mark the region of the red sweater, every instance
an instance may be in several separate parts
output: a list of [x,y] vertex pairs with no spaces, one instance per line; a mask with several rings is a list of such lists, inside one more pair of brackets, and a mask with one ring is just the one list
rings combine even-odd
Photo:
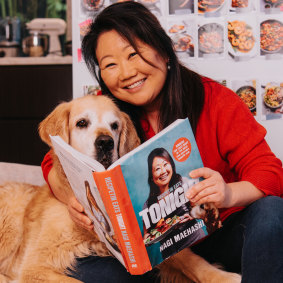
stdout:
[[[205,96],[205,100],[203,110],[199,120],[196,132],[196,139],[203,162],[204,166],[210,168],[219,172],[227,183],[239,181],[249,181],[259,189],[263,191],[265,195],[270,195],[283,196],[283,171],[281,162],[271,151],[264,138],[266,131],[254,118],[247,107],[233,91],[217,83],[204,78]],[[48,153],[42,163],[43,174],[46,181],[49,172],[52,167],[52,159]],[[220,209],[220,215],[222,221],[234,212],[242,209],[244,207],[234,207],[227,209]],[[154,132],[150,126],[147,120],[142,120],[141,123],[146,135],[148,139],[154,136]]]

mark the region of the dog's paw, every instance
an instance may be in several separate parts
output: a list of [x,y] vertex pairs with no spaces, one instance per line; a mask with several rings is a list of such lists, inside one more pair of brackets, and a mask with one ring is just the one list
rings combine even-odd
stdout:
[[9,283],[10,281],[7,277],[1,274],[0,275],[0,283]]
[[230,273],[231,277],[227,283],[229,282],[230,283],[240,283],[242,279],[241,275],[236,273],[232,273],[231,275]]
[[216,277],[218,278],[213,278],[213,280],[209,282],[211,283],[240,283],[241,281],[241,275],[236,273],[232,273],[223,271],[223,273],[219,276]]

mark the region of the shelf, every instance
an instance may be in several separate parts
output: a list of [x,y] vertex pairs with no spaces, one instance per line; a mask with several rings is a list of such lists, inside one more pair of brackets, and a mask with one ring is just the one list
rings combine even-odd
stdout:
[[72,56],[68,55],[66,56],[56,56],[36,57],[8,57],[0,58],[0,66],[9,65],[57,65],[72,64]]

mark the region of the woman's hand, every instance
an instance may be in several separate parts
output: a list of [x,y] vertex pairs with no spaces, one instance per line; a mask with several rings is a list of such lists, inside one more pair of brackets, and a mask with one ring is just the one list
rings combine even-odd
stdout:
[[93,225],[91,220],[86,215],[84,211],[83,207],[76,198],[73,192],[69,186],[65,184],[64,187],[61,182],[58,182],[59,178],[56,171],[54,167],[52,167],[48,175],[48,182],[51,188],[54,195],[58,200],[66,205],[68,209],[71,219],[80,226],[88,230],[92,230],[93,229]]
[[215,204],[217,208],[230,207],[231,205],[231,189],[227,183],[224,180],[220,173],[211,169],[205,167],[194,170],[190,172],[190,178],[203,178],[205,179],[194,185],[187,191],[186,196],[190,201],[199,205],[204,203],[211,202]]
[[92,222],[90,218],[86,215],[83,207],[76,198],[75,196],[71,196],[67,204],[68,209],[71,219],[77,224],[85,229],[89,230],[89,231],[93,230],[94,227]]

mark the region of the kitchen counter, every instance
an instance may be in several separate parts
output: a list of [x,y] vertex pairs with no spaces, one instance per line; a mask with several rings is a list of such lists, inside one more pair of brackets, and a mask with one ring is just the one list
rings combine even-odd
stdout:
[[0,66],[15,65],[57,65],[72,64],[72,56],[68,55],[66,56],[55,56],[35,57],[6,57],[0,58]]

